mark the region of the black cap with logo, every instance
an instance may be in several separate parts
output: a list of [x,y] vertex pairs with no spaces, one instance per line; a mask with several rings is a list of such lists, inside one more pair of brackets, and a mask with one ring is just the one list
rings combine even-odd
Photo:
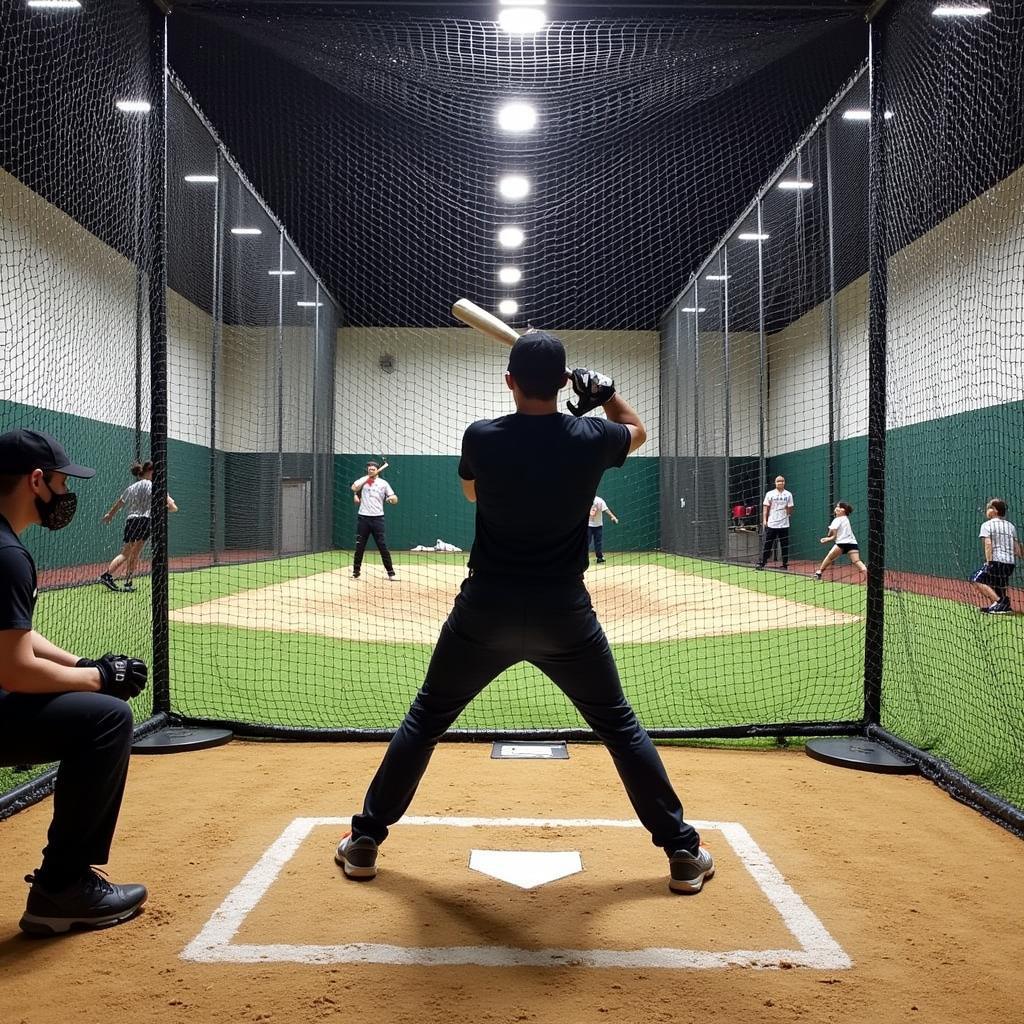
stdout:
[[508,364],[508,371],[524,391],[544,395],[553,394],[561,388],[566,372],[566,354],[562,340],[547,331],[532,331],[519,337],[512,347]]
[[0,475],[15,476],[32,473],[36,468],[46,472],[54,471],[78,478],[92,478],[95,474],[95,469],[82,466],[72,462],[63,446],[53,437],[45,433],[27,429],[18,429],[0,435]]

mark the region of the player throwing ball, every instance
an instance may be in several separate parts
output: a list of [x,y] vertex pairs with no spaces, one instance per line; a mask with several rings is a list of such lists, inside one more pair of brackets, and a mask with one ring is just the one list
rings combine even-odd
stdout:
[[[470,701],[507,668],[526,660],[540,669],[564,692],[610,752],[636,814],[668,859],[670,889],[695,894],[714,873],[714,863],[695,829],[683,819],[683,809],[654,746],[623,693],[614,659],[582,578],[588,563],[588,519],[593,497],[604,470],[622,466],[629,452],[643,445],[647,433],[637,414],[617,393],[609,377],[581,368],[570,375],[577,400],[569,416],[558,413],[557,393],[568,381],[563,343],[550,333],[533,331],[519,338],[511,349],[505,381],[516,404],[516,413],[471,424],[464,432],[459,474],[466,499],[476,503],[476,531],[466,580],[441,631],[421,689],[397,731],[366,794],[363,809],[337,847],[335,859],[349,879],[371,879],[377,874],[378,847],[410,805],[436,744]],[[583,416],[600,405],[608,419]]]
[[823,573],[833,562],[843,554],[847,554],[851,562],[866,578],[868,571],[867,567],[860,557],[858,543],[851,526],[849,518],[853,511],[853,505],[839,500],[834,509],[834,518],[830,524],[827,535],[819,540],[821,544],[834,543],[814,575],[815,580],[821,581]]
[[360,578],[363,556],[369,537],[373,536],[389,580],[394,581],[397,577],[385,537],[384,504],[398,504],[398,498],[388,482],[379,476],[381,466],[376,460],[367,462],[367,475],[353,482],[351,486],[354,496],[354,502],[359,508],[357,519],[357,534],[352,573],[352,579]]

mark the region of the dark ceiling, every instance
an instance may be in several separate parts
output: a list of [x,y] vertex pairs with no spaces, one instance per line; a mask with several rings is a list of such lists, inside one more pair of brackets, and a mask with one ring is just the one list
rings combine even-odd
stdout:
[[[653,328],[673,296],[866,53],[862,4],[549,5],[550,27],[517,43],[493,25],[497,5],[353,5],[181,2],[169,18],[169,56],[174,69],[354,324],[418,326],[450,325],[449,306],[463,294],[489,307],[508,295],[520,301],[521,320],[563,329]],[[528,135],[510,136],[495,128],[494,110],[507,97],[530,99],[539,110],[539,127]],[[495,180],[506,170],[524,171],[532,179],[533,193],[522,203],[503,202],[495,193]],[[505,222],[525,229],[527,244],[510,259],[495,246],[495,230]],[[495,278],[500,265],[515,263],[524,273],[519,286],[503,287]]]

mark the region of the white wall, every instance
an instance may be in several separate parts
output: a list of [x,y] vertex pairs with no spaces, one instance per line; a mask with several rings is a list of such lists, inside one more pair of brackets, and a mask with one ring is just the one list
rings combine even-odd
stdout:
[[0,172],[0,398],[131,427],[135,421],[135,361],[136,283],[134,266],[9,174]]
[[980,408],[1024,399],[1024,171],[1023,167],[895,255],[889,262],[888,389],[888,425],[896,427]]
[[[335,445],[337,452],[365,452],[381,454],[458,454],[464,427],[476,419],[491,418],[514,411],[511,394],[505,387],[503,376],[509,349],[468,328],[439,329],[340,328],[338,335],[336,370]],[[635,407],[648,429],[649,440],[639,453],[645,456],[658,455],[658,336],[656,332],[556,332],[565,341],[571,365],[595,368],[614,377],[619,392]],[[378,362],[386,352],[394,358],[394,371],[385,373]],[[572,394],[567,390],[560,395],[561,406]]]
[[[16,179],[0,169],[0,395],[2,399],[135,429],[136,272],[132,263]],[[172,291],[168,291],[169,436],[199,444],[208,444],[210,406],[209,377],[212,325],[210,315]],[[148,306],[143,314],[143,423],[149,424]]]

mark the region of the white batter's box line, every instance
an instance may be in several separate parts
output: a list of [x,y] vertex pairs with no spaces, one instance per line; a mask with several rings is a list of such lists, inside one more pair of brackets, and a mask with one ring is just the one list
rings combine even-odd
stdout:
[[[832,971],[851,968],[853,962],[741,824],[734,822],[692,821],[699,831],[719,831],[781,918],[799,946],[793,949],[708,951],[661,947],[627,950],[599,949],[524,949],[498,946],[410,947],[373,943],[353,943],[337,945],[295,944],[237,944],[232,941],[248,917],[273,885],[281,871],[316,827],[348,827],[351,818],[309,817],[294,819],[218,907],[196,937],[180,953],[182,959],[195,962],[243,964],[281,962],[313,964],[363,963],[418,966],[561,967],[712,969],[733,966],[770,969],[785,965]],[[395,827],[410,826],[473,828],[642,828],[637,819],[562,819],[411,816],[401,819]],[[713,898],[713,889],[696,899]]]

